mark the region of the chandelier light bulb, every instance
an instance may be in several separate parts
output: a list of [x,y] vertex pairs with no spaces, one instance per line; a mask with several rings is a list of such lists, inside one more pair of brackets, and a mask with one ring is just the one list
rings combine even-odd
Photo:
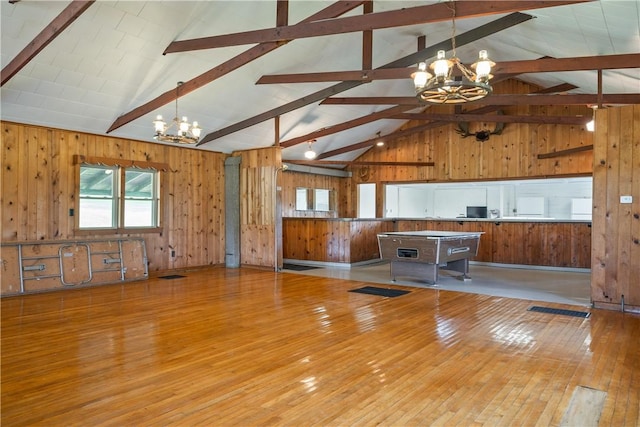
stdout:
[[411,78],[413,78],[416,89],[420,88],[426,85],[427,81],[432,77],[431,74],[426,71],[427,65],[425,62],[420,62],[418,66],[418,71],[412,74]]
[[437,51],[437,57],[435,62],[431,66],[437,79],[444,79],[448,76],[449,70],[451,66],[451,61],[446,59],[446,54],[444,50]]
[[157,133],[163,133],[166,127],[166,124],[163,119],[162,115],[157,115],[155,120],[153,122],[156,134]]
[[191,131],[194,137],[199,139],[201,135],[201,131],[202,129],[198,126],[198,122],[194,120],[193,124],[192,129]]
[[496,64],[488,58],[487,50],[480,50],[479,54],[479,58],[477,62],[471,66],[476,70],[476,82],[485,82],[492,77],[490,73],[492,67]]
[[179,126],[180,132],[182,132],[184,135],[189,129],[189,124],[186,116],[183,116]]

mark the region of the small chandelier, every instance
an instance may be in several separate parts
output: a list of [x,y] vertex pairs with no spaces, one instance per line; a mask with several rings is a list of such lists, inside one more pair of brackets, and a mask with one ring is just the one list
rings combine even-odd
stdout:
[[181,120],[179,120],[178,109],[178,89],[184,82],[178,82],[176,89],[176,110],[175,115],[172,121],[169,125],[163,120],[162,115],[157,115],[156,120],[153,121],[155,132],[154,139],[159,141],[186,144],[193,144],[197,143],[200,137],[202,129],[198,126],[198,122],[194,120],[193,124],[189,123],[187,117],[183,116]]
[[[480,50],[478,61],[470,66],[475,72],[465,66],[456,56],[455,31],[455,7],[452,2],[450,7],[453,15],[452,22],[452,49],[453,55],[451,59],[446,59],[445,50],[437,51],[437,58],[429,67],[435,75],[430,74],[427,70],[427,64],[423,62],[419,63],[418,71],[412,74],[417,97],[422,101],[438,104],[457,104],[475,101],[483,98],[492,93],[492,88],[488,82],[493,77],[490,72],[495,63],[489,59],[486,50]],[[462,80],[454,80],[453,75],[454,68],[458,69],[462,74]]]
[[312,160],[316,158],[317,154],[312,148],[312,144],[317,141],[315,140],[310,140],[312,141],[308,141],[308,149],[304,154],[305,158]]

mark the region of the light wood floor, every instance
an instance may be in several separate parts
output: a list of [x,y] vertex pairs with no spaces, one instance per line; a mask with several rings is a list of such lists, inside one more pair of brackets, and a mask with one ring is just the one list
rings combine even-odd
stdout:
[[[172,280],[152,279],[141,282],[2,299],[1,426],[41,425],[126,426],[165,425],[318,425],[329,426],[356,425],[486,425],[559,425],[577,385],[606,391],[600,426],[635,426],[639,424],[640,388],[640,315],[594,310],[588,319],[526,311],[536,302],[432,289],[400,287],[412,292],[394,299],[346,292],[367,283],[247,269],[213,269],[188,273],[186,278]],[[576,310],[583,308],[550,303],[542,305]]]

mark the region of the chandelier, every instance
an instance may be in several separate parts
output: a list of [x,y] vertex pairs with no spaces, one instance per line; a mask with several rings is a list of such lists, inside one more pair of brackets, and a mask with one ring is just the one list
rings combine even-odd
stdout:
[[[457,104],[475,101],[483,98],[492,93],[492,88],[488,82],[493,77],[490,72],[495,63],[489,59],[486,50],[480,50],[478,61],[471,65],[471,69],[467,68],[456,56],[455,30],[455,6],[452,1],[450,7],[452,11],[452,57],[448,60],[444,50],[438,50],[436,60],[428,67],[433,71],[433,75],[427,71],[427,65],[424,61],[418,64],[418,71],[411,75],[414,82],[417,98],[423,101],[438,104]],[[462,74],[461,80],[456,80],[453,75],[455,68]]]
[[181,120],[179,120],[178,109],[178,89],[184,82],[178,82],[176,88],[176,98],[175,115],[172,121],[169,125],[163,120],[162,115],[157,115],[156,119],[153,122],[155,129],[154,139],[159,141],[186,144],[193,144],[197,143],[200,137],[202,129],[198,126],[198,122],[194,120],[193,124],[189,123],[187,117],[183,116]]
[[312,148],[312,144],[317,141],[314,139],[315,140],[308,141],[308,147],[307,151],[305,151],[304,155],[306,159],[312,160],[316,158],[317,154]]

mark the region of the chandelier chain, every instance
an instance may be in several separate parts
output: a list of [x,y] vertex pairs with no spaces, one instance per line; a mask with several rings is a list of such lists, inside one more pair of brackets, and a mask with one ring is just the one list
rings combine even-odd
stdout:
[[452,51],[454,59],[456,56],[456,11],[455,2],[452,0],[447,4],[447,7],[451,10],[452,16],[452,33],[451,37],[452,45]]

